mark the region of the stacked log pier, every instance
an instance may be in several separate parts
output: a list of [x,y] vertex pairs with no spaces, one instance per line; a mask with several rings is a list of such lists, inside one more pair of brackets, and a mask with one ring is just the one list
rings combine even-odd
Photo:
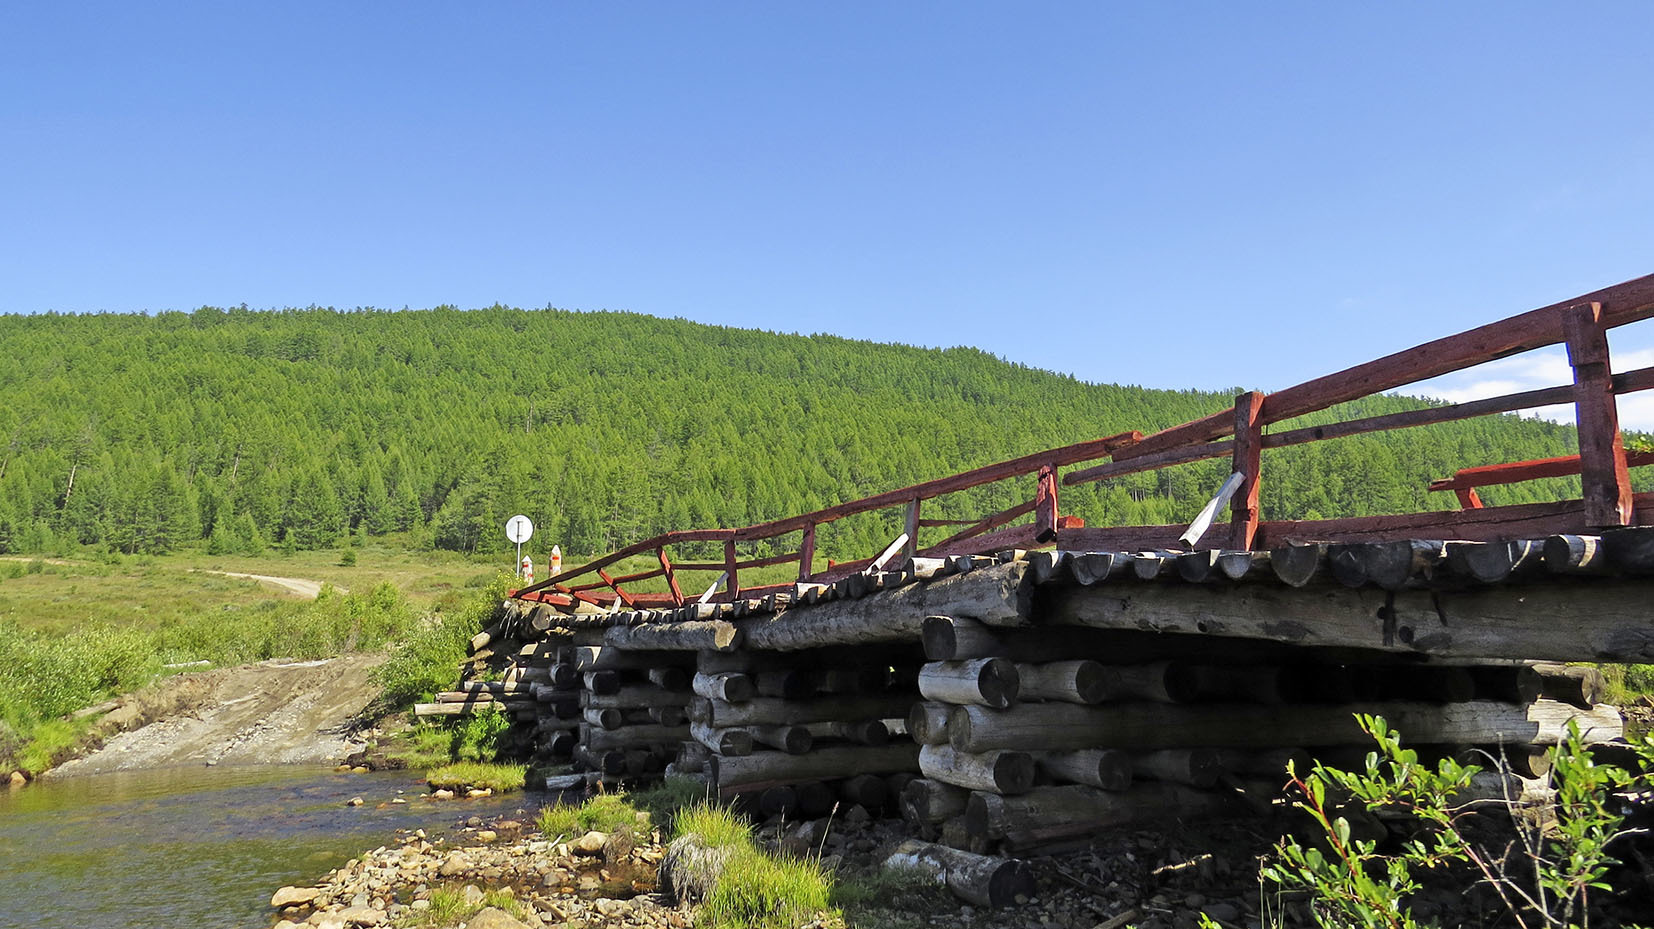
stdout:
[[469,641],[470,656],[460,670],[460,680],[453,690],[437,693],[435,703],[415,705],[415,715],[421,717],[469,716],[484,708],[496,707],[508,713],[512,721],[507,740],[523,748],[539,764],[567,763],[573,756],[579,721],[581,680],[572,663],[572,633],[563,626],[563,615],[546,606],[506,600],[497,621]]
[[921,657],[916,646],[874,645],[807,649],[789,652],[749,650],[733,653],[703,652],[699,655],[689,711],[692,737],[703,750],[702,770],[709,785],[722,797],[740,797],[764,814],[795,818],[825,815],[834,806],[862,806],[874,817],[894,807],[894,797],[918,770],[918,748],[906,734],[904,717],[912,701],[911,688]]
[[[1268,551],[1024,552],[909,560],[901,570],[858,575],[733,602],[559,616],[568,657],[580,673],[578,736],[585,758],[626,738],[646,747],[653,761],[625,767],[629,777],[665,772],[701,777],[718,796],[739,797],[760,811],[804,819],[846,802],[904,816],[920,836],[970,851],[1021,854],[1081,840],[1116,825],[1231,811],[1248,791],[1280,789],[1287,762],[1340,761],[1371,746],[1354,714],[1380,715],[1425,753],[1508,757],[1518,773],[1541,774],[1541,752],[1576,722],[1589,743],[1619,739],[1619,714],[1600,703],[1600,677],[1560,661],[1654,661],[1654,639],[1645,604],[1654,601],[1654,528],[1603,536],[1490,542],[1297,543]],[[684,720],[662,716],[668,704],[682,709]]]
[[[578,695],[580,713],[575,758],[577,768],[597,773],[604,780],[656,779],[676,760],[680,744],[690,736],[686,711],[694,659],[694,652],[652,649],[626,649],[611,645],[593,644],[572,646],[572,663],[580,676],[581,688]],[[585,630],[575,633],[575,641],[602,641],[601,631]]]

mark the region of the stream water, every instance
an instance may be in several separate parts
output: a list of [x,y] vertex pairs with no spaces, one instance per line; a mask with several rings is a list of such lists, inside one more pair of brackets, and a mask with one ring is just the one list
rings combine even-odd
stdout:
[[[425,801],[424,788],[409,772],[350,774],[289,767],[189,767],[47,780],[13,792],[0,791],[0,929],[236,929],[260,929],[271,925],[270,895],[283,884],[306,884],[362,852],[395,840],[398,831],[423,828],[436,835],[469,816],[532,815],[540,795],[518,794],[456,802]],[[346,805],[353,796],[364,800],[359,808]]]

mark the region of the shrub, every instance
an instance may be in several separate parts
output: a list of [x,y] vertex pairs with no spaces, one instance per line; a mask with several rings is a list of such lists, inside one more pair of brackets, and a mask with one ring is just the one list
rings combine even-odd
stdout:
[[[1323,830],[1327,852],[1285,839],[1259,876],[1284,891],[1305,892],[1315,924],[1330,929],[1356,926],[1401,929],[1424,926],[1409,910],[1409,897],[1419,886],[1414,870],[1468,864],[1497,895],[1519,927],[1587,925],[1591,889],[1611,889],[1604,878],[1615,861],[1608,846],[1623,834],[1621,815],[1610,808],[1610,789],[1636,783],[1647,788],[1649,775],[1634,777],[1619,769],[1594,764],[1574,724],[1562,744],[1552,749],[1550,781],[1556,792],[1554,825],[1548,830],[1532,818],[1512,815],[1516,839],[1497,848],[1471,835],[1467,819],[1487,803],[1455,805],[1453,796],[1466,788],[1480,768],[1444,758],[1433,770],[1419,763],[1416,752],[1404,748],[1382,718],[1357,715],[1362,728],[1377,741],[1379,751],[1368,754],[1363,772],[1348,772],[1318,764],[1309,775],[1291,780],[1303,798],[1297,803]],[[1333,812],[1338,793],[1370,809],[1402,810],[1415,815],[1426,829],[1403,842],[1398,854],[1379,855],[1375,841],[1353,837],[1349,821]],[[1637,745],[1645,766],[1654,761],[1654,738]],[[1515,813],[1515,801],[1491,801]]]
[[497,619],[506,590],[513,582],[510,576],[503,573],[495,576],[493,584],[468,597],[456,611],[436,613],[431,620],[410,630],[388,660],[375,669],[374,677],[383,689],[385,699],[391,706],[404,707],[428,698],[453,683],[459,665],[466,657],[469,638]]

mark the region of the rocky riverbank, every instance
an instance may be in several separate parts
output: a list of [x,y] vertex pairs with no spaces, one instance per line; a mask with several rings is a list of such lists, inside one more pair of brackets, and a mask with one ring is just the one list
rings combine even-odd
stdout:
[[[526,816],[519,819],[469,819],[443,839],[414,833],[355,859],[307,887],[283,887],[271,897],[276,929],[414,926],[424,929],[528,929],[625,926],[653,929],[688,929],[696,913],[660,892],[658,869],[667,852],[660,829],[641,819],[636,828],[554,838],[541,835]],[[1254,851],[1267,843],[1255,823],[1206,824],[1198,833],[1180,829],[1123,834],[1068,855],[1034,859],[1038,893],[1021,906],[986,911],[962,904],[943,891],[877,879],[883,860],[906,836],[900,822],[872,820],[857,810],[838,819],[763,826],[758,836],[767,847],[789,854],[819,855],[843,892],[842,915],[823,915],[818,926],[956,927],[962,929],[1091,929],[1129,924],[1146,929],[1192,929],[1203,913],[1225,927],[1260,927]]]

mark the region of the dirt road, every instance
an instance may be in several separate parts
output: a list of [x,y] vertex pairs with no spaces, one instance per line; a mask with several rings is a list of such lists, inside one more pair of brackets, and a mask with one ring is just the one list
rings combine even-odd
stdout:
[[[278,587],[303,597],[313,599],[318,596],[323,582],[314,580],[222,571],[207,571],[207,573],[230,577],[255,580]],[[348,593],[348,588],[336,587],[342,593]]]
[[379,692],[367,673],[384,658],[373,654],[304,662],[278,661],[181,675],[123,699],[121,705],[99,722],[110,732],[130,728],[111,736],[100,750],[52,770],[50,777],[190,764],[295,764],[336,762],[363,747],[350,730],[351,722]]

